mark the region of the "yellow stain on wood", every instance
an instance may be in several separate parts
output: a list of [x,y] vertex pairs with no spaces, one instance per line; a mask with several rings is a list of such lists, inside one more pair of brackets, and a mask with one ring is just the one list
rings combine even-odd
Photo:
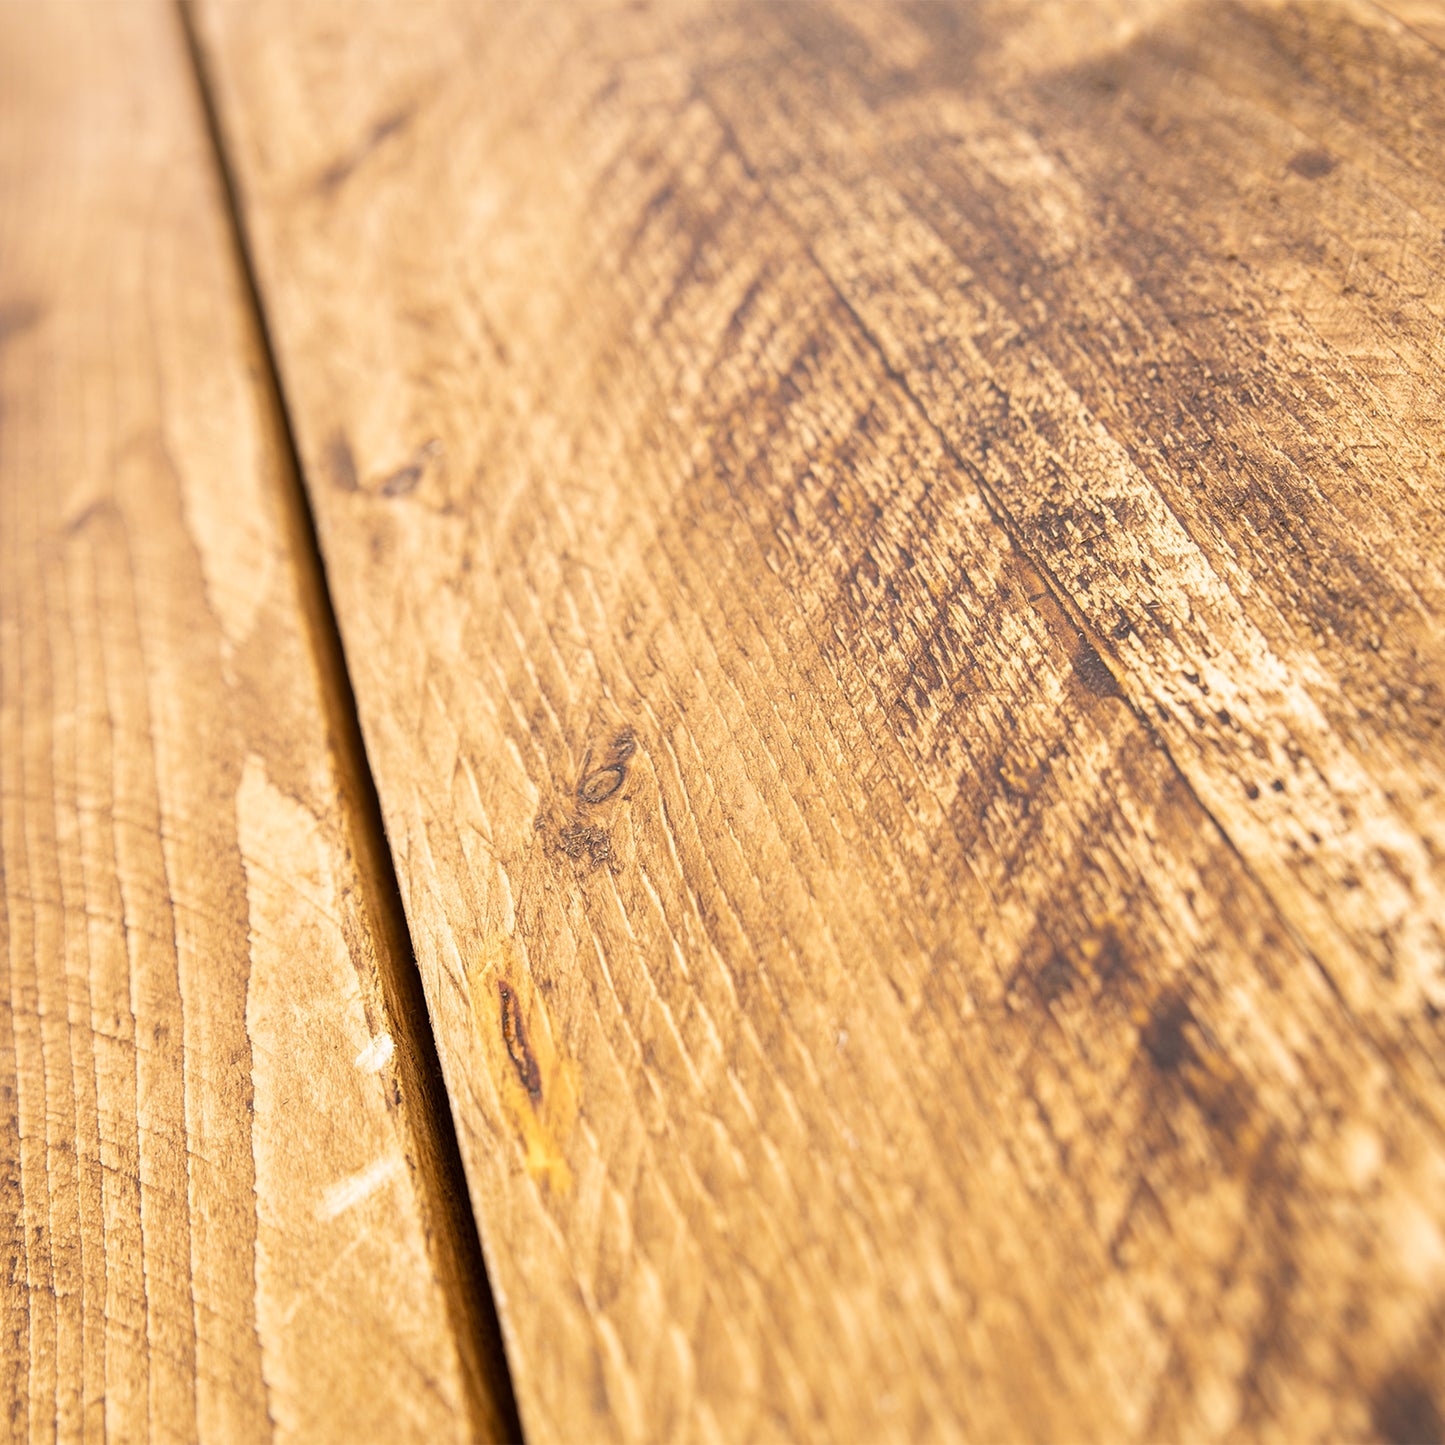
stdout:
[[503,1105],[518,1135],[527,1173],[557,1195],[570,1192],[574,1176],[562,1150],[578,1114],[578,1065],[559,1051],[545,1008],[532,985],[512,937],[500,934],[487,942],[468,973],[473,1022],[483,1043]]

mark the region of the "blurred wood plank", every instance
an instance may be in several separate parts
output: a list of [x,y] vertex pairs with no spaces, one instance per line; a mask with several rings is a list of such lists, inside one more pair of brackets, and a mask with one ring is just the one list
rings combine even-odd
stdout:
[[531,1439],[1438,1439],[1445,1391],[1445,744],[1445,525],[1442,521],[1445,69],[1437,49],[1371,3],[875,5],[395,6],[201,5],[202,33],[249,229]]
[[392,966],[366,874],[353,782],[333,743],[345,730],[328,710],[294,481],[178,14],[169,4],[0,6],[0,815],[4,908],[0,918],[0,1238],[0,1437],[9,1440],[462,1440],[492,1436],[496,1427],[446,1213],[425,1192],[437,1143],[412,1121],[422,1077],[383,971]]
[[1422,38],[1441,50],[1445,50],[1445,0],[1377,0],[1381,7]]

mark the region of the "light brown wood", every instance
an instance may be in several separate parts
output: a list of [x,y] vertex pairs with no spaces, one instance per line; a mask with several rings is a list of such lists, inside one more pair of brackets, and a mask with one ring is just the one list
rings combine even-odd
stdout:
[[1440,0],[1377,0],[1383,9],[1437,49],[1445,50],[1445,4]]
[[202,29],[449,1087],[529,1439],[1438,1439],[1445,1402],[1445,863],[1445,564],[1441,512],[1445,64],[1425,39],[1369,3],[812,6],[202,6]]
[[432,1142],[414,1123],[418,1067],[390,1003],[351,786],[326,703],[288,458],[177,11],[167,4],[0,6],[0,846],[3,850],[0,999],[0,1439],[19,1441],[424,1441],[488,1437],[497,1427],[444,1210],[424,1192]]

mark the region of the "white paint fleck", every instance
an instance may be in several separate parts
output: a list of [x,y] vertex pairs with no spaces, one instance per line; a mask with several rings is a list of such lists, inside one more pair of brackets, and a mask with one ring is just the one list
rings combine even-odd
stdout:
[[387,1033],[383,1032],[368,1042],[357,1055],[355,1061],[356,1067],[365,1071],[374,1073],[380,1071],[393,1056],[395,1046],[392,1037]]
[[317,1218],[326,1223],[360,1203],[386,1185],[403,1167],[403,1159],[397,1154],[373,1162],[365,1168],[336,1182],[326,1190],[316,1212]]

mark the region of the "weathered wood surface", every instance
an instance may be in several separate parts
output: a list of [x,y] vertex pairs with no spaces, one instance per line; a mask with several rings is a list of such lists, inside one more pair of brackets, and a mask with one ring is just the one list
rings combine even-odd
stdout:
[[19,1441],[380,1441],[478,1438],[495,1425],[477,1355],[455,1251],[423,1189],[434,1143],[412,1120],[418,1068],[391,1012],[344,759],[335,753],[298,544],[294,484],[179,17],[169,4],[0,6],[0,808],[4,909],[0,917],[0,1439]]
[[1445,794],[1445,548],[1442,544],[1445,61],[1420,32],[1368,3],[574,6],[247,6],[203,4],[203,33],[509,1345],[523,1420],[532,1439],[1438,1439],[1445,1402]]
[[1437,48],[1445,52],[1445,4],[1440,0],[1377,0],[1381,7],[1408,28]]

